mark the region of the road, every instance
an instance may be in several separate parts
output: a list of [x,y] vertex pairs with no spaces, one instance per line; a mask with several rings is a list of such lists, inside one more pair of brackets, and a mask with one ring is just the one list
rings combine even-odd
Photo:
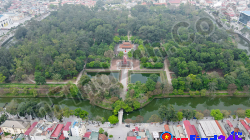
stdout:
[[86,59],[85,64],[82,71],[80,72],[74,84],[77,85],[77,84],[81,77],[84,71],[86,66],[87,61]]
[[168,67],[167,60],[166,58],[164,61],[165,69],[167,77],[168,83],[172,85],[171,80],[170,72]]

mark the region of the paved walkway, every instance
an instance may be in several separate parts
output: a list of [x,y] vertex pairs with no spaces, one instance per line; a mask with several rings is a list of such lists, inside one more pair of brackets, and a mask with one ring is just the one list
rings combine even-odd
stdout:
[[172,85],[171,80],[170,72],[168,67],[167,60],[166,58],[164,61],[165,69],[167,77],[168,83]]
[[123,85],[123,93],[122,91],[120,96],[124,101],[125,99],[127,90],[127,86],[128,74],[128,69],[122,69],[121,72],[121,82]]
[[123,115],[123,109],[121,109],[118,113],[119,125],[123,124],[122,123]]

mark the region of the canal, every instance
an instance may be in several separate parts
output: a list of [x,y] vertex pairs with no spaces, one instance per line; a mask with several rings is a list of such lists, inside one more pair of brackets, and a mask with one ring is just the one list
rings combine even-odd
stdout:
[[[203,110],[207,109],[211,110],[212,109],[223,109],[232,111],[232,115],[233,114],[235,113],[233,112],[239,108],[246,109],[250,109],[250,98],[237,98],[229,97],[211,98],[204,97],[194,98],[182,98],[172,97],[174,98],[156,99],[154,100],[143,108],[139,110],[129,113],[124,113],[124,119],[130,118],[131,119],[135,119],[137,115],[140,115],[144,117],[145,122],[149,119],[152,114],[158,114],[158,108],[162,105],[170,106],[169,105],[169,103],[173,105],[176,111],[180,110],[181,109],[190,109],[195,110],[195,109],[203,111]],[[54,103],[55,104],[59,105],[62,107],[66,106],[73,110],[77,108],[80,108],[84,110],[88,111],[91,116],[94,117],[98,115],[106,118],[106,121],[111,114],[112,116],[112,111],[103,109],[99,107],[91,105],[88,100],[80,101],[71,99],[53,98],[47,99],[49,98],[32,98],[32,100],[34,100],[40,102],[44,101],[49,103],[50,104]],[[9,103],[11,100],[16,99],[19,104],[26,101],[30,100],[31,98],[0,98],[0,106],[3,107],[5,103]]]

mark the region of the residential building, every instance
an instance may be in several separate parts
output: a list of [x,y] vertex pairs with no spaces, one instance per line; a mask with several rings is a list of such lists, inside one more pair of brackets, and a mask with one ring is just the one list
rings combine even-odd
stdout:
[[166,131],[170,132],[169,126],[165,124],[164,126],[165,130]]
[[244,120],[247,125],[250,126],[250,119],[249,118],[245,118]]
[[159,133],[155,131],[151,134],[153,134],[153,138],[155,139],[159,139]]
[[58,124],[53,132],[50,137],[52,139],[58,139],[61,134],[61,132],[63,128],[64,124]]
[[221,127],[226,135],[227,138],[229,136],[226,129],[225,128],[225,127],[222,123],[221,121],[218,121]]
[[149,132],[149,130],[146,130],[146,135],[148,140],[153,140],[153,137],[152,136]]
[[12,134],[16,134],[25,133],[28,129],[30,126],[30,122],[28,122],[20,120],[7,120],[0,126],[3,132],[7,132]]
[[12,21],[16,21],[20,20],[24,18],[24,14],[22,13],[11,13],[7,12],[7,13],[2,14],[5,15],[12,19]]
[[24,134],[25,136],[29,136],[30,132],[34,129],[38,122],[34,122],[28,129]]
[[40,120],[36,126],[30,133],[29,135],[30,139],[31,140],[39,140],[50,139],[51,134],[52,134],[55,129],[57,125],[57,123],[51,123],[46,121]]
[[71,136],[70,135],[69,140],[82,140],[82,138],[78,136]]
[[201,136],[199,137],[202,138],[213,138],[215,134],[216,135],[218,135],[216,136],[222,135],[222,134],[218,126],[214,120],[209,120],[211,121],[200,121],[198,126],[198,130],[199,130]]
[[193,125],[192,126],[188,120],[184,120],[186,121],[183,121],[183,128],[185,136],[186,138],[187,136],[190,140],[190,135],[195,135],[197,138],[198,134],[197,132],[196,129],[194,130],[195,127]]
[[226,122],[224,126],[227,131],[227,135],[229,136],[230,135],[233,130],[234,132],[234,129],[232,123],[228,120],[226,120]]
[[181,0],[169,0],[167,3],[171,4],[169,5],[179,6],[181,4]]
[[16,138],[15,140],[23,140],[24,138],[24,134],[19,134]]
[[89,140],[98,140],[99,133],[98,132],[92,131],[90,136]]
[[227,135],[226,134],[222,128],[222,127],[216,119],[215,121],[219,128],[225,138],[226,139],[227,139]]
[[237,21],[243,24],[243,25],[247,25],[250,20],[250,11],[241,11],[240,14],[239,21]]
[[64,137],[68,138],[70,133],[70,128],[71,122],[67,122],[64,128],[63,129],[63,133]]
[[82,137],[86,132],[86,127],[85,126],[80,119],[75,121],[73,121],[75,122],[71,124],[70,128],[72,136],[78,136]]
[[243,121],[245,120],[240,120],[240,122],[238,124],[239,129],[242,130],[243,130],[243,131],[246,135],[246,137],[244,137],[248,140],[250,139],[250,127]]
[[3,28],[1,27],[6,27],[11,24],[13,24],[13,22],[11,18],[9,16],[5,15],[0,15],[0,27]]
[[91,133],[92,132],[86,132],[83,137],[84,139],[85,140],[89,140]]
[[99,134],[98,140],[108,140],[107,136],[104,134]]

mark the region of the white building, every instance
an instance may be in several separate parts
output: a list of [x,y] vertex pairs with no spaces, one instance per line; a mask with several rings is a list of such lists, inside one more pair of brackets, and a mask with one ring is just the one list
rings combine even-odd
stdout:
[[199,133],[200,131],[201,138],[213,138],[214,136],[215,135],[220,136],[218,135],[222,135],[222,133],[219,128],[215,121],[213,120],[209,120],[211,121],[200,121],[198,127]]
[[68,138],[70,135],[70,131],[69,133],[71,122],[67,122],[64,128],[63,129],[63,134],[65,138]]
[[74,121],[73,125],[72,123],[70,128],[72,136],[81,136],[82,137],[86,132],[86,128],[82,122],[81,120],[78,120]]
[[4,15],[0,15],[0,27],[2,28],[7,26],[11,24],[13,24],[13,22],[11,18],[8,17],[10,16]]

